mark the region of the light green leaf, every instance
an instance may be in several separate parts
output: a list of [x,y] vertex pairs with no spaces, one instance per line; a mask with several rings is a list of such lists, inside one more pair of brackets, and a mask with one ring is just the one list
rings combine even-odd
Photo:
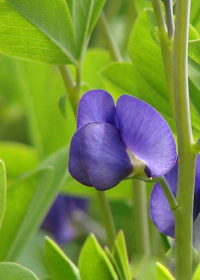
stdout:
[[88,39],[90,35],[100,13],[105,3],[105,0],[74,0],[73,3],[73,22],[74,26],[75,38],[77,49],[77,53],[78,57],[80,57],[81,53],[84,49],[84,46]]
[[81,251],[79,259],[79,266],[81,278],[81,280],[92,280],[90,279],[100,280],[104,279],[105,280],[118,280],[118,278],[108,258],[101,247],[100,246],[95,237],[92,233],[86,241]]
[[[9,180],[17,179],[19,176],[25,173],[32,171],[37,166],[39,161],[38,156],[36,151],[37,150],[32,147],[21,143],[13,142],[2,142],[4,141],[0,142],[0,157],[5,163],[7,172],[7,176]],[[16,162],[12,159],[17,159],[17,165]]]
[[57,245],[57,244],[47,237],[46,239],[45,248],[45,257],[49,271],[53,278],[53,280],[63,280],[67,279],[74,280],[80,280],[79,271],[78,269],[72,262]]
[[200,39],[197,40],[189,41],[188,49],[188,53],[189,57],[193,59],[193,60],[199,64],[200,64]]
[[54,187],[52,183],[54,172],[53,167],[48,167],[45,169],[39,170],[21,179],[14,185],[8,188],[7,193],[7,201],[5,215],[0,233],[0,239],[5,241],[0,243],[0,260],[7,260],[12,261],[16,259],[22,251],[33,234],[37,229],[42,221],[43,218],[54,197]]
[[1,159],[0,162],[0,229],[3,221],[6,205],[6,171],[4,163]]
[[75,59],[73,55],[74,49],[73,31],[71,17],[66,2],[63,0],[52,0],[44,1],[34,0],[30,1],[0,0],[0,33],[1,37],[0,46],[0,51],[5,54],[24,59],[54,64],[59,64],[76,63]]
[[115,259],[108,248],[106,246],[105,251],[105,252],[110,261],[113,266],[113,268],[114,268],[117,275],[119,279],[120,280],[124,280],[124,278],[118,265]]
[[199,264],[196,269],[193,275],[192,280],[199,280],[200,278],[200,264]]
[[6,262],[2,262],[1,264],[0,262],[0,279],[3,280],[39,280],[35,274],[26,268],[25,268],[22,266],[15,263]]
[[167,269],[167,268],[162,265],[163,264],[157,263],[156,279],[158,280],[162,279],[163,280],[175,280],[175,279],[172,275]]
[[123,235],[123,231],[120,231],[116,239],[114,248],[113,253],[113,255],[118,265],[123,276],[125,280],[131,280],[131,277],[129,268],[129,264],[126,247],[124,233]]

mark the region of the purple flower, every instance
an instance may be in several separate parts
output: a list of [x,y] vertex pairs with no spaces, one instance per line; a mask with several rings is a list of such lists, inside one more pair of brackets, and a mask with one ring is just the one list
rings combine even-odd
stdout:
[[[150,212],[151,218],[159,230],[166,235],[171,236],[169,237],[174,237],[175,227],[174,217],[173,213],[170,209],[169,204],[159,183],[157,182],[154,186],[152,190],[150,201]],[[194,222],[200,212],[200,158],[198,154],[197,160],[196,171],[195,184],[194,201],[193,218]],[[178,162],[172,169],[165,177],[165,178],[175,197],[176,197],[177,186],[178,170]]]
[[60,243],[66,243],[72,240],[75,235],[74,229],[71,223],[71,216],[74,211],[76,211],[80,210],[85,211],[87,207],[88,203],[87,199],[66,196],[62,195],[58,195],[58,196],[55,201],[43,222],[41,226],[44,229],[53,233],[57,242]]
[[142,101],[134,97],[127,95],[122,95],[118,100],[116,106],[111,95],[107,92],[102,90],[91,90],[81,98],[78,109],[77,122],[77,130],[72,139],[70,150],[69,167],[69,172],[76,180],[85,185],[94,187],[99,190],[106,190],[112,188],[124,179],[135,177],[145,179],[161,176],[165,174],[172,168],[176,161],[176,149],[174,139],[169,126],[159,113],[149,105]]

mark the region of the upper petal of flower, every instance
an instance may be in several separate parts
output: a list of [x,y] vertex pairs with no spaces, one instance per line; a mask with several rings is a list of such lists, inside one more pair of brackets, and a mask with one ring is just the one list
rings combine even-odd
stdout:
[[91,90],[84,94],[79,103],[77,118],[77,129],[85,124],[93,122],[103,122],[108,123],[114,125],[116,125],[116,110],[113,98],[112,97],[108,92],[98,89],[100,90]]
[[[152,191],[150,201],[150,214],[153,221],[159,230],[165,234],[174,237],[174,217],[173,213],[170,209],[170,208],[169,204],[159,183],[156,183],[153,188]],[[200,156],[198,155],[197,159],[196,172],[195,181],[194,204],[193,219],[195,220],[200,212]],[[178,169],[178,165],[176,162],[176,164],[173,168],[165,177],[167,181],[169,186],[173,193],[175,197],[176,195],[177,187]]]
[[122,95],[118,100],[117,105],[117,117],[120,133],[125,144],[128,148],[138,159],[142,161],[147,165],[148,171],[148,176],[153,177],[158,177],[163,175],[167,173],[173,167],[175,163],[177,158],[176,149],[174,138],[170,128],[167,123],[159,113],[152,107],[146,103],[134,97],[126,95]]
[[81,139],[84,131],[87,128],[88,124],[86,124],[78,129],[74,135],[72,139],[70,148],[69,159],[68,168],[69,172],[72,176],[74,178],[79,182],[87,186],[91,186],[91,183],[87,172],[83,164],[81,159],[80,148]]
[[133,170],[129,157],[126,151],[126,147],[123,142],[119,133],[118,129],[112,125],[103,123],[93,123],[88,126],[85,130],[81,142],[81,156],[84,164],[89,176],[91,182],[94,187],[99,190],[106,190],[111,188],[118,184],[122,180],[129,176]]

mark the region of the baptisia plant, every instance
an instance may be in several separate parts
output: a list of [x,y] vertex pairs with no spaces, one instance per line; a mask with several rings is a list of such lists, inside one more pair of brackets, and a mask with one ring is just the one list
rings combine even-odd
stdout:
[[126,95],[122,95],[118,100],[116,106],[112,97],[109,93],[103,90],[90,90],[81,99],[79,103],[77,118],[77,130],[73,137],[71,142],[69,162],[69,173],[79,182],[87,186],[92,186],[99,190],[106,190],[115,186],[121,181],[128,178],[134,178],[149,179],[162,176],[170,171],[177,159],[175,142],[170,128],[164,119],[156,110],[146,103],[132,96]]
[[[158,181],[154,186],[152,190],[150,201],[150,214],[152,219],[154,223],[161,232],[171,237],[174,237],[175,229],[174,215],[171,209],[167,199]],[[200,202],[199,204],[200,198],[200,154],[197,158],[196,169],[195,182],[194,199],[193,218],[194,222],[198,216],[200,212]],[[178,161],[168,174],[165,175],[165,178],[175,198],[176,196],[177,189],[178,169]]]

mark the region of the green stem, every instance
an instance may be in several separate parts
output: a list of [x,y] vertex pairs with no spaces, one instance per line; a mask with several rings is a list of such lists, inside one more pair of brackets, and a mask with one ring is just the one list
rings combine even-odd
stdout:
[[133,183],[133,199],[134,215],[135,227],[134,225],[135,230],[136,240],[136,249],[138,254],[150,254],[150,243],[149,236],[148,215],[147,201],[146,192],[146,186],[144,182],[140,180],[134,180]]
[[163,0],[163,1],[165,8],[166,18],[168,33],[168,37],[169,41],[173,40],[174,34],[174,28],[173,11],[173,0]]
[[191,279],[192,271],[192,237],[193,215],[193,207],[194,187],[196,163],[196,155],[193,148],[193,140],[191,124],[189,101],[188,80],[188,36],[189,28],[190,0],[177,0],[176,9],[176,18],[175,33],[173,51],[173,67],[174,89],[176,120],[178,144],[179,166],[177,193],[177,200],[180,206],[175,212],[175,261],[176,259],[175,274],[177,280],[187,280]]
[[163,176],[160,181],[159,179],[159,183],[162,188],[163,191],[167,199],[170,206],[170,208],[172,211],[176,210],[179,206],[179,205],[170,188],[167,182]]
[[78,105],[79,97],[76,91],[76,88],[74,83],[70,72],[67,66],[59,66],[59,69],[61,73],[66,89],[69,95],[70,102],[74,113],[76,117],[77,109]]
[[174,100],[173,79],[173,73],[172,68],[173,70],[172,64],[171,45],[172,41],[171,38],[169,42],[168,38],[168,34],[163,14],[161,6],[160,0],[152,0],[152,2],[156,19],[157,24],[158,28],[158,32],[160,44],[163,60],[165,73],[167,84],[169,96],[170,104],[171,102],[172,113],[175,119],[175,110]]
[[108,48],[110,52],[112,59],[117,61],[121,62],[123,61],[123,57],[122,59],[120,52],[116,43],[110,30],[109,25],[106,18],[105,14],[102,12],[99,18],[99,20],[98,22],[101,29],[103,33],[108,46]]
[[101,213],[104,224],[106,231],[108,242],[110,249],[112,249],[114,245],[116,234],[114,222],[112,216],[112,215],[107,197],[105,192],[96,190],[97,199],[98,199],[101,211]]

